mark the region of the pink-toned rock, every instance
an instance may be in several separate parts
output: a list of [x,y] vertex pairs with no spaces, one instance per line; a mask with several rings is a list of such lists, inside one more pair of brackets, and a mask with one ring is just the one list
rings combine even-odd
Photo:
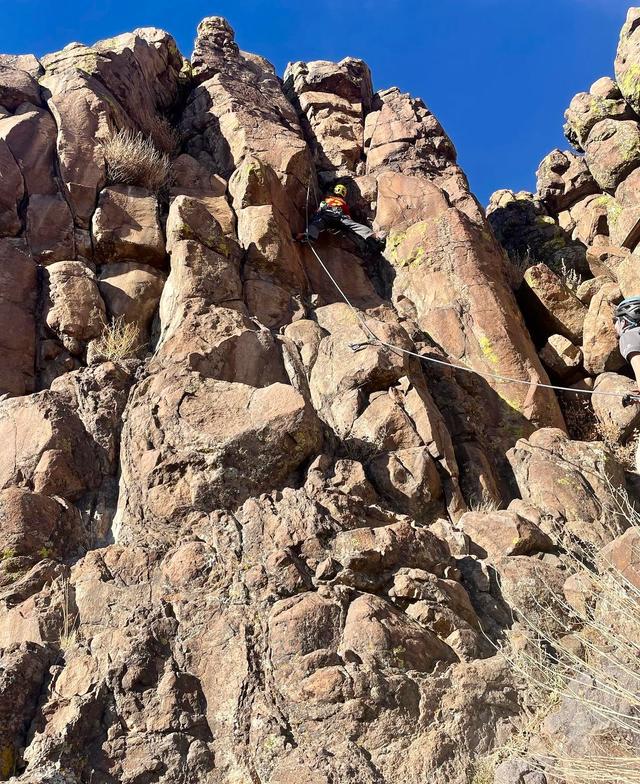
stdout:
[[524,279],[528,287],[531,302],[542,325],[548,332],[561,334],[576,344],[580,344],[582,340],[583,324],[588,312],[582,303],[564,283],[560,277],[543,264],[537,264],[526,270]]
[[85,535],[79,514],[75,508],[61,499],[52,498],[17,487],[10,487],[0,492],[0,520],[2,532],[0,546],[4,558],[26,556],[38,558],[65,557],[73,553],[85,539]]
[[35,309],[37,294],[37,268],[24,243],[19,240],[0,239],[0,359],[2,366],[0,377],[0,394],[22,395],[33,391],[36,345]]
[[538,508],[543,514],[548,515],[561,530],[583,540],[600,546],[609,541],[614,535],[608,522],[601,519],[602,504],[612,497],[612,490],[622,486],[624,482],[623,470],[603,444],[599,442],[585,442],[571,441],[563,432],[556,429],[540,429],[527,440],[521,439],[507,455],[515,476],[523,500]]
[[37,194],[31,196],[28,203],[26,227],[27,239],[32,254],[35,260],[43,264],[48,264],[76,257],[73,218],[67,203],[60,194],[52,195],[41,195]]
[[166,259],[165,242],[159,219],[159,210],[157,198],[144,189],[130,186],[112,186],[101,191],[97,207],[92,220],[92,234],[96,256],[104,264],[121,261],[133,261],[163,268]]
[[18,213],[18,207],[24,195],[24,186],[22,174],[8,146],[4,140],[0,139],[0,170],[3,174],[0,184],[0,237],[15,236],[21,231],[21,220]]
[[45,297],[44,318],[47,325],[59,338],[68,350],[75,355],[83,349],[81,344],[100,335],[106,320],[105,306],[99,291],[95,275],[83,262],[69,261],[61,261],[48,265],[45,274]]
[[33,642],[25,642],[4,647],[0,653],[0,698],[2,706],[0,710],[0,756],[2,760],[0,774],[4,780],[11,777],[19,762],[22,748],[26,745],[28,732],[37,712],[39,699],[50,667],[54,659],[53,650]]
[[422,175],[435,182],[447,195],[451,203],[457,207],[479,225],[483,223],[482,211],[469,189],[466,177],[456,161],[456,152],[452,142],[437,119],[420,99],[415,99],[395,87],[376,94],[380,109],[368,113],[364,129],[367,173],[377,173],[385,170],[396,171],[408,175]]
[[339,649],[340,654],[344,660],[359,662],[366,666],[384,666],[428,672],[440,661],[449,662],[455,661],[456,657],[452,650],[435,635],[401,613],[389,603],[374,595],[364,594],[351,603],[348,610]]
[[597,87],[597,94],[582,92],[574,96],[565,114],[566,123],[564,128],[565,136],[578,150],[586,149],[590,133],[597,123],[605,119],[618,120],[634,120],[634,114],[629,105],[624,99],[613,82],[604,91],[601,85]]
[[547,155],[541,162],[537,172],[537,196],[556,213],[566,210],[578,201],[588,195],[598,192],[598,186],[589,171],[583,158],[570,151],[561,151],[557,149]]
[[637,527],[633,526],[602,549],[598,555],[599,564],[606,569],[614,570],[637,589],[640,589],[640,537]]
[[106,265],[101,271],[98,281],[98,287],[105,304],[108,315],[113,319],[122,319],[125,323],[136,324],[142,340],[148,336],[152,319],[157,309],[166,279],[166,274],[152,267],[134,262],[123,262]]
[[[386,248],[386,256],[394,268],[393,297],[396,306],[412,308],[416,322],[451,357],[462,361],[474,369],[526,380],[546,378],[506,279],[504,255],[488,231],[482,231],[464,214],[450,206],[442,191],[424,179],[385,172],[379,178],[377,226],[390,230]],[[527,421],[563,424],[556,402],[539,388],[534,392],[519,384],[507,388],[501,383],[499,395],[510,397],[510,418],[515,408],[521,413],[524,427]],[[461,319],[460,312],[471,313],[471,319]],[[494,382],[488,377],[487,383],[490,387]]]
[[585,146],[587,165],[598,184],[603,190],[613,192],[618,186],[640,163],[640,128],[636,122],[632,120],[619,121],[611,119],[602,119],[592,128]]
[[25,191],[30,196],[37,194],[54,195],[57,191],[54,175],[54,154],[57,129],[54,120],[48,112],[30,104],[23,104],[15,115],[4,118],[0,117],[0,139],[5,141],[23,175]]
[[[209,511],[221,507],[236,507],[246,499],[278,484],[284,484],[293,471],[318,450],[322,439],[319,423],[313,411],[293,388],[284,384],[276,384],[260,389],[241,384],[203,378],[197,373],[159,372],[140,384],[133,394],[123,435],[122,485],[119,516],[122,521],[121,537],[132,539],[133,532],[130,528],[151,519],[161,526],[170,524],[175,530],[181,517],[195,510]],[[161,433],[163,442],[161,450],[154,444]]]
[[492,512],[469,512],[463,515],[458,522],[458,527],[471,539],[470,554],[493,560],[503,556],[530,555],[552,549],[552,543],[548,536],[533,523],[513,512],[507,510]]
[[618,345],[618,338],[613,325],[613,317],[615,306],[623,297],[616,283],[610,283],[601,287],[590,302],[588,313],[584,321],[584,335],[583,344],[584,366],[587,371],[594,375],[608,371],[616,371],[624,365],[624,361],[619,352]]
[[624,407],[622,403],[622,397],[636,390],[638,385],[631,379],[616,373],[606,372],[599,375],[595,381],[594,390],[599,393],[593,396],[592,401],[593,409],[604,430],[611,441],[623,443],[633,436],[635,430],[640,427],[640,407],[633,405]]
[[561,335],[555,334],[550,336],[545,344],[540,351],[540,357],[546,368],[559,378],[563,380],[571,379],[579,369],[582,363],[582,351],[567,338]]
[[38,394],[0,402],[0,438],[6,446],[0,455],[0,488],[19,486],[47,495],[59,495],[70,500],[78,499],[86,489],[97,486],[99,480],[97,459],[86,431],[74,408],[55,393],[47,391]]
[[638,20],[640,13],[637,8],[632,7],[628,11],[625,23],[621,31],[614,67],[617,84],[624,97],[637,114],[640,113],[640,77],[638,71],[638,61],[640,54],[640,38],[638,34]]
[[316,165],[320,171],[355,171],[363,155],[364,137],[364,117],[371,105],[373,95],[369,68],[363,61],[352,58],[346,58],[337,64],[325,61],[299,62],[289,64],[284,76],[285,91],[290,99],[299,106],[303,122],[303,127],[313,149]]
[[40,89],[36,80],[31,74],[19,67],[13,67],[2,56],[4,61],[0,61],[0,105],[4,107],[11,112],[15,112],[22,104],[29,103],[36,105],[41,105]]
[[197,159],[203,154],[212,161],[215,171],[227,179],[247,155],[254,155],[273,167],[287,190],[303,199],[309,175],[309,154],[302,136],[295,110],[283,94],[281,84],[272,66],[266,60],[240,51],[234,40],[234,32],[222,17],[207,17],[200,23],[192,60],[192,71],[195,86],[188,96],[181,122],[185,151]]

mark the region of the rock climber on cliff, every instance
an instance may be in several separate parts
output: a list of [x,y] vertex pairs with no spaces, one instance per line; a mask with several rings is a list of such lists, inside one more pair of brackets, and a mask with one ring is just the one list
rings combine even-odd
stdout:
[[638,390],[625,398],[625,403],[640,403],[640,296],[633,296],[625,299],[617,305],[614,314],[614,323],[619,339],[619,350],[624,359],[630,363],[634,373]]
[[384,248],[384,237],[367,226],[351,219],[350,210],[346,199],[347,193],[347,186],[341,183],[334,185],[332,193],[325,196],[309,223],[307,231],[296,234],[294,239],[304,242],[311,242],[317,240],[321,232],[327,229],[333,229],[346,230],[354,234],[365,242],[371,249],[378,250]]

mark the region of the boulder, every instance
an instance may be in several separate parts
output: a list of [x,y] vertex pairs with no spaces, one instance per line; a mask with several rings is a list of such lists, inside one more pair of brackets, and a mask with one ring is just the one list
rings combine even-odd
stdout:
[[537,525],[513,512],[505,510],[492,512],[469,512],[462,515],[457,525],[470,539],[470,554],[483,558],[488,558],[494,561],[503,556],[531,555],[537,553],[550,551],[553,545],[550,539]]
[[131,539],[131,527],[152,519],[157,530],[167,525],[177,532],[181,518],[194,510],[209,511],[219,508],[235,508],[247,498],[286,482],[296,469],[319,449],[322,438],[320,425],[312,410],[292,387],[279,383],[259,389],[244,384],[203,378],[198,373],[166,371],[155,374],[139,384],[133,392],[123,433],[122,474],[119,519],[123,521],[120,538]]
[[601,569],[610,570],[616,573],[616,579],[628,581],[636,589],[640,589],[640,564],[638,556],[640,543],[638,528],[634,526],[630,528],[603,548],[598,555],[598,561]]
[[599,191],[598,185],[593,178],[583,158],[570,151],[561,151],[557,149],[547,155],[541,162],[537,172],[537,196],[556,214],[567,209],[584,197]]
[[540,357],[543,363],[548,370],[563,381],[573,378],[581,366],[582,362],[582,351],[567,338],[558,334],[554,334],[549,337],[547,341],[540,351]]
[[587,146],[590,133],[596,124],[603,120],[634,120],[634,114],[630,106],[624,99],[614,83],[611,79],[606,90],[603,84],[596,85],[597,94],[583,92],[574,96],[565,114],[566,123],[564,128],[565,136],[578,150],[584,150]]
[[438,662],[451,662],[457,660],[454,652],[434,634],[396,609],[382,598],[368,594],[363,594],[350,604],[345,621],[339,651],[343,659],[360,663],[366,667],[381,666],[426,672],[431,672]]
[[582,342],[583,324],[587,315],[587,311],[585,307],[559,276],[543,264],[537,264],[528,268],[524,277],[527,287],[528,298],[542,327],[548,334],[559,333],[578,345]]
[[18,67],[18,63],[9,63],[4,55],[0,65],[0,105],[4,107],[11,112],[15,112],[22,104],[29,103],[35,105],[41,105],[40,89],[34,76],[22,68]]
[[603,443],[571,441],[561,430],[546,428],[536,432],[527,440],[521,439],[507,455],[515,476],[522,499],[537,508],[554,522],[556,535],[572,537],[600,546],[611,540],[615,534],[616,519],[604,519],[603,510],[612,498],[612,491],[624,485],[624,472]]
[[17,487],[8,487],[0,492],[0,511],[1,535],[0,548],[3,559],[19,557],[29,557],[37,559],[50,558],[63,558],[73,554],[86,539],[79,513],[73,506],[59,498],[54,498]]
[[39,699],[50,667],[54,659],[53,651],[47,646],[43,646],[33,642],[24,642],[3,647],[0,652],[0,695],[2,707],[0,711],[0,777],[4,780],[11,778],[18,765],[22,748],[26,745],[28,732],[37,713]]
[[71,501],[78,499],[85,491],[98,485],[99,481],[98,461],[91,441],[75,408],[61,396],[48,390],[35,395],[7,400],[0,402],[0,438],[6,446],[0,455],[0,488],[4,489],[12,486],[22,487],[47,495],[59,495]]
[[159,210],[157,198],[144,189],[131,186],[114,186],[103,189],[100,193],[97,208],[93,216],[91,229],[96,257],[104,264],[122,261],[134,261],[158,267],[164,267],[166,258],[165,241],[159,218]]
[[76,255],[73,217],[66,201],[60,194],[50,195],[35,195],[30,196],[27,208],[26,227],[27,240],[34,259],[42,264],[48,264],[69,259],[74,259]]
[[594,389],[597,393],[592,398],[593,409],[603,431],[612,443],[624,443],[632,437],[636,429],[640,428],[640,410],[638,406],[623,406],[622,397],[636,390],[638,385],[631,379],[616,373],[606,372],[599,375],[596,379]]
[[640,115],[640,71],[638,66],[640,42],[638,31],[638,19],[640,15],[638,8],[632,7],[628,11],[625,23],[621,31],[614,65],[616,81],[623,96],[636,113]]
[[598,184],[603,190],[613,192],[624,179],[636,168],[640,165],[640,127],[637,122],[630,120],[619,121],[611,119],[602,119],[592,128],[585,146],[587,166]]
[[4,140],[21,171],[24,181],[24,189],[27,195],[56,195],[57,187],[55,180],[54,155],[57,129],[54,120],[48,112],[28,103],[21,105],[15,115],[0,118],[0,140]]
[[24,194],[24,185],[22,173],[12,154],[10,149],[4,140],[0,139],[0,170],[4,173],[0,185],[0,237],[10,237],[18,235],[22,225],[18,210]]
[[594,375],[608,371],[615,371],[623,367],[624,361],[618,350],[618,338],[613,323],[613,317],[615,306],[623,297],[616,283],[607,283],[595,294],[590,303],[588,312],[584,321],[584,336],[583,343],[584,365],[586,370]]
[[0,394],[21,395],[33,392],[36,348],[36,335],[35,312],[37,293],[37,267],[23,242],[19,240],[0,239],[0,359],[2,366],[0,377]]
[[103,266],[98,279],[98,286],[110,319],[121,319],[126,323],[136,325],[143,341],[148,337],[153,317],[157,310],[166,279],[166,275],[156,268],[133,262],[120,262]]
[[81,353],[84,343],[100,335],[106,321],[105,306],[98,287],[95,274],[81,261],[61,261],[49,265],[45,272],[45,296],[44,319],[46,324],[72,354]]

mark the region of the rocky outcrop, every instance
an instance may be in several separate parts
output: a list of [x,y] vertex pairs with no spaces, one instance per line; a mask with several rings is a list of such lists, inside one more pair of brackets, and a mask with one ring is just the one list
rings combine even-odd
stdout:
[[[523,711],[521,683],[494,646],[513,634],[514,612],[535,612],[539,601],[560,613],[559,594],[580,594],[568,554],[574,544],[599,549],[631,574],[619,541],[624,516],[605,517],[614,499],[634,481],[605,443],[573,438],[548,379],[614,392],[631,388],[611,335],[611,308],[635,286],[634,254],[638,231],[633,142],[637,121],[629,85],[602,79],[570,106],[567,131],[588,155],[555,151],[542,162],[537,197],[504,191],[495,196],[488,220],[470,190],[450,138],[424,102],[394,88],[374,92],[368,66],[361,60],[292,62],[281,80],[265,58],[240,50],[228,21],[212,16],[200,23],[191,61],[185,61],[169,34],[148,27],[88,46],[74,44],[42,58],[0,56],[0,439],[0,693],[0,778],[28,782],[254,782],[467,783],[476,762],[506,742]],[[365,250],[348,235],[323,234],[313,248],[293,242],[325,186],[345,182],[355,216],[387,234],[385,252]],[[637,424],[635,410],[604,394],[594,407],[599,425],[629,447]],[[510,262],[530,246],[543,252],[516,293]],[[153,191],[139,173],[152,160],[163,167]],[[563,260],[589,278],[581,287],[561,277]],[[529,776],[528,767],[502,765],[499,776]],[[636,57],[630,28],[620,61]],[[128,165],[113,165],[115,138]]]

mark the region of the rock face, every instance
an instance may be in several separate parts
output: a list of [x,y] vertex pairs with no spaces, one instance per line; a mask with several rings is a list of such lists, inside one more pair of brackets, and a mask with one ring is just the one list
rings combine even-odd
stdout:
[[[488,221],[458,164],[453,143],[424,102],[394,88],[374,92],[368,66],[357,58],[291,63],[281,80],[265,58],[240,50],[228,21],[210,16],[199,25],[192,60],[184,60],[168,33],[148,27],[88,46],[76,43],[43,58],[0,56],[0,668],[0,780],[76,784],[199,784],[260,783],[467,784],[477,763],[507,742],[526,701],[517,678],[492,645],[510,633],[515,609],[554,601],[567,583],[566,539],[597,548],[631,575],[633,560],[602,514],[631,479],[606,444],[571,437],[548,377],[605,393],[593,405],[601,430],[631,446],[638,416],[615,396],[631,390],[611,328],[611,308],[636,285],[635,252],[640,235],[640,182],[636,188],[635,24],[633,14],[620,46],[618,83],[602,79],[570,104],[567,133],[587,156],[554,150],[539,167],[537,196],[502,191],[493,198]],[[322,189],[338,179],[347,185],[355,216],[388,234],[384,252],[365,251],[347,235],[324,234],[312,249],[292,241]],[[155,192],[139,176],[151,159],[136,157],[140,143],[172,173]],[[517,293],[510,265],[528,246],[540,253]],[[538,780],[522,760],[502,765],[495,781]],[[104,151],[121,130],[133,141],[119,169]],[[560,264],[589,278],[579,288]]]

